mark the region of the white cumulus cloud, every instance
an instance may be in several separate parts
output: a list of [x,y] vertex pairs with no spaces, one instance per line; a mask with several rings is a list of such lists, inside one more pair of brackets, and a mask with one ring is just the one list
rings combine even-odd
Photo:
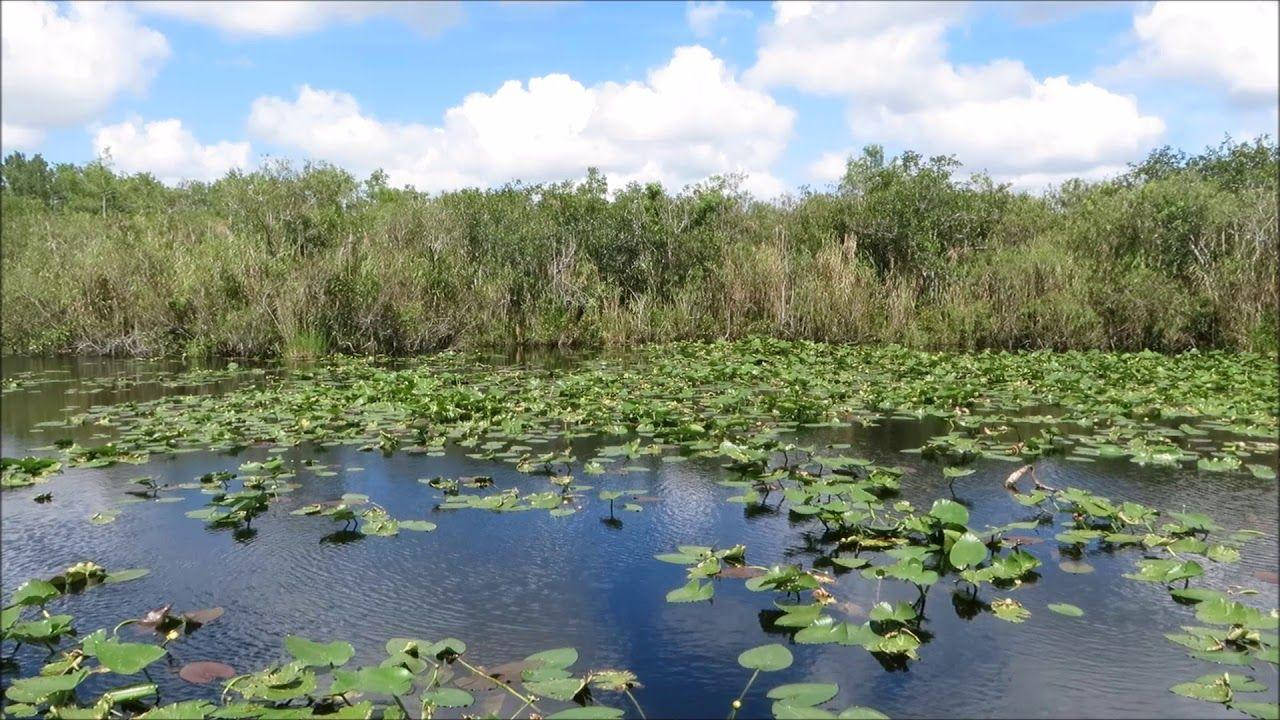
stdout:
[[1280,87],[1280,6],[1276,2],[1156,2],[1135,14],[1133,29],[1139,48],[1111,71],[1117,75],[1172,79],[1186,79],[1221,88],[1237,101],[1276,105]]
[[176,184],[184,180],[212,181],[218,179],[234,168],[248,169],[251,149],[249,142],[219,142],[215,144],[201,144],[179,119],[168,119],[144,123],[137,119],[99,128],[93,136],[93,146],[96,154],[110,152],[114,169],[127,173],[149,172],[167,184]]
[[457,2],[386,2],[376,1],[354,2],[335,0],[324,2],[308,2],[289,0],[257,0],[253,2],[202,0],[197,1],[173,0],[158,2],[139,2],[135,4],[143,11],[212,26],[230,34],[243,35],[285,36],[302,34],[318,30],[330,25],[358,23],[376,16],[392,17],[425,34],[432,35],[460,21],[463,11]]
[[[986,171],[1019,184],[1055,173],[1087,175],[1139,156],[1165,131],[1162,119],[1141,112],[1135,100],[1090,83],[1072,82],[1068,77],[1035,78],[1020,61],[1005,59],[970,65],[952,63],[947,57],[946,31],[965,17],[966,7],[956,3],[785,3],[776,3],[773,21],[763,29],[756,63],[746,74],[747,79],[762,86],[791,86],[812,93],[847,99],[850,133],[860,141],[914,149],[924,154],[955,154],[969,169]],[[819,179],[838,177],[843,167],[834,153],[818,158],[808,170]]]
[[62,7],[50,2],[28,2],[16,1],[0,2],[0,91],[5,135],[22,142],[37,143],[44,129],[80,124],[96,118],[121,92],[143,92],[169,53],[169,46],[163,35],[139,24],[134,16],[121,6],[109,3],[75,3]]
[[719,173],[746,174],[746,188],[775,195],[782,184],[767,171],[784,150],[794,122],[794,113],[763,92],[742,86],[719,58],[700,46],[677,48],[668,64],[651,71],[644,82],[604,83],[589,87],[562,73],[506,82],[492,93],[474,92],[446,112],[440,125],[383,121],[367,114],[351,94],[303,86],[295,98],[261,97],[253,103],[248,123],[250,133],[262,140],[363,173],[379,167],[386,170],[395,184],[410,183],[420,189],[433,191],[464,186],[490,186],[517,179],[533,182],[579,177],[589,165],[599,167],[615,185],[632,181],[659,181],[674,189]]
[[701,38],[710,36],[719,22],[728,17],[734,16],[746,18],[752,17],[750,10],[744,8],[731,6],[723,0],[690,0],[686,5],[686,22],[695,35]]

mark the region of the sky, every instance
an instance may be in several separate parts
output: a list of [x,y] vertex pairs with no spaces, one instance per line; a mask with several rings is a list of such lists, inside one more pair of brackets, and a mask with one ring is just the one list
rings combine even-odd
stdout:
[[1108,178],[1160,145],[1197,151],[1230,135],[1237,140],[1278,134],[1278,2],[807,3],[665,2],[259,2],[61,3],[8,0],[0,4],[0,147],[60,162],[86,162],[106,153],[117,172],[149,172],[168,184],[216,179],[234,168],[253,170],[269,159],[329,161],[363,178],[380,167],[396,187],[408,184],[425,191],[575,179],[597,166],[615,188],[629,182],[661,182],[673,191],[715,175],[738,174],[744,188],[763,198],[837,183],[847,158],[868,144],[958,158],[964,168],[1034,193],[1071,177]]

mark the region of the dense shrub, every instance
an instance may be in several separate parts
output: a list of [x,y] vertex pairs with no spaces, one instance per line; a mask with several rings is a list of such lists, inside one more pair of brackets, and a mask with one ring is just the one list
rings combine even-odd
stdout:
[[381,171],[362,181],[333,166],[275,164],[215,181],[168,188],[148,175],[117,175],[106,162],[55,166],[14,152],[0,166],[3,292],[0,338],[4,352],[304,354],[328,351],[413,353],[445,347],[526,344],[597,346],[755,334],[849,342],[893,342],[938,348],[1275,349],[1277,344],[1277,146],[1262,138],[1250,143],[1227,142],[1192,157],[1163,147],[1116,179],[1095,183],[1071,181],[1040,197],[1014,192],[981,175],[962,179],[956,159],[905,153],[890,160],[875,146],[851,159],[838,186],[763,203],[742,192],[736,177],[716,178],[673,194],[654,184],[611,189],[594,169],[583,181],[430,194],[390,187]]

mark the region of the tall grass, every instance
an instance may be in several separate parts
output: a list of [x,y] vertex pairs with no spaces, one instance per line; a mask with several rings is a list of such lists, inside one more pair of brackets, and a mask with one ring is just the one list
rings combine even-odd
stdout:
[[1113,181],[1068,183],[1041,197],[1015,193],[980,176],[961,181],[952,158],[925,159],[909,152],[887,161],[876,147],[851,160],[840,186],[768,203],[755,201],[723,177],[672,195],[657,186],[631,185],[611,193],[595,171],[583,182],[426,194],[388,187],[381,172],[362,182],[330,165],[277,166],[170,189],[146,175],[118,176],[102,164],[49,166],[40,158],[11,154],[0,167],[2,286],[0,344],[5,353],[312,355],[323,353],[415,353],[453,346],[607,346],[676,339],[732,338],[752,334],[851,342],[892,342],[938,349],[1101,348],[1110,350],[1220,348],[1274,351],[1277,346],[1277,145],[1262,140],[1223,144],[1191,157],[1162,148]]

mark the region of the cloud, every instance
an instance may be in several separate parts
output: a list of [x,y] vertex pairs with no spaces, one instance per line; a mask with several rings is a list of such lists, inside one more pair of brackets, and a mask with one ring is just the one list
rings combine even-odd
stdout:
[[288,36],[309,33],[334,24],[355,24],[377,16],[394,18],[426,35],[434,35],[462,20],[462,7],[456,2],[350,2],[334,0],[327,2],[297,2],[289,0],[262,0],[246,2],[204,0],[196,1],[175,0],[162,2],[139,2],[135,5],[143,11],[212,26],[232,35]]
[[27,142],[37,142],[44,129],[81,124],[99,115],[121,92],[143,92],[169,54],[169,45],[162,34],[138,24],[134,16],[122,7],[107,3],[75,3],[62,8],[50,2],[13,2],[0,3],[0,78],[5,135]]
[[0,149],[5,154],[12,151],[28,151],[36,149],[44,139],[44,131],[40,129],[0,122]]
[[202,144],[176,118],[143,123],[135,119],[99,128],[93,136],[93,150],[99,155],[109,151],[114,169],[128,173],[150,172],[163,182],[172,185],[185,180],[211,181],[220,178],[233,168],[248,168],[251,149],[248,142],[223,142],[207,145]]
[[366,114],[351,94],[303,86],[294,99],[266,96],[254,100],[248,122],[249,131],[259,139],[364,173],[381,166],[396,184],[406,183],[431,191],[468,186],[490,186],[517,179],[533,182],[579,177],[589,165],[599,167],[615,185],[632,181],[658,181],[674,189],[714,174],[738,172],[748,176],[744,186],[760,192],[781,190],[781,184],[767,170],[784,150],[794,122],[794,113],[763,92],[742,86],[720,60],[700,46],[677,48],[668,64],[651,71],[644,82],[608,83],[587,87],[564,73],[507,82],[491,93],[474,92],[446,111],[441,125],[384,121]]
[[712,34],[717,24],[723,19],[730,16],[752,17],[751,11],[744,8],[731,7],[723,0],[712,0],[704,1],[690,0],[686,5],[686,20],[693,33],[700,38],[704,38]]
[[[1165,131],[1162,119],[1141,113],[1135,100],[1090,83],[1076,83],[1065,77],[1035,78],[1020,61],[1001,59],[974,65],[955,64],[947,59],[946,32],[968,12],[963,5],[798,3],[776,3],[774,20],[763,30],[757,61],[744,77],[760,86],[791,86],[815,94],[846,98],[851,134],[860,141],[914,149],[925,154],[955,154],[968,168],[989,170],[994,176],[1009,178],[1052,173],[1087,174],[1131,159],[1145,151]],[[842,166],[832,154],[820,158],[808,169],[817,178],[832,178]]]
[[1232,99],[1242,103],[1275,104],[1280,87],[1280,16],[1276,2],[1156,2],[1135,14],[1133,28],[1138,45],[1137,51],[1104,74],[1115,76],[1189,80],[1225,90]]

